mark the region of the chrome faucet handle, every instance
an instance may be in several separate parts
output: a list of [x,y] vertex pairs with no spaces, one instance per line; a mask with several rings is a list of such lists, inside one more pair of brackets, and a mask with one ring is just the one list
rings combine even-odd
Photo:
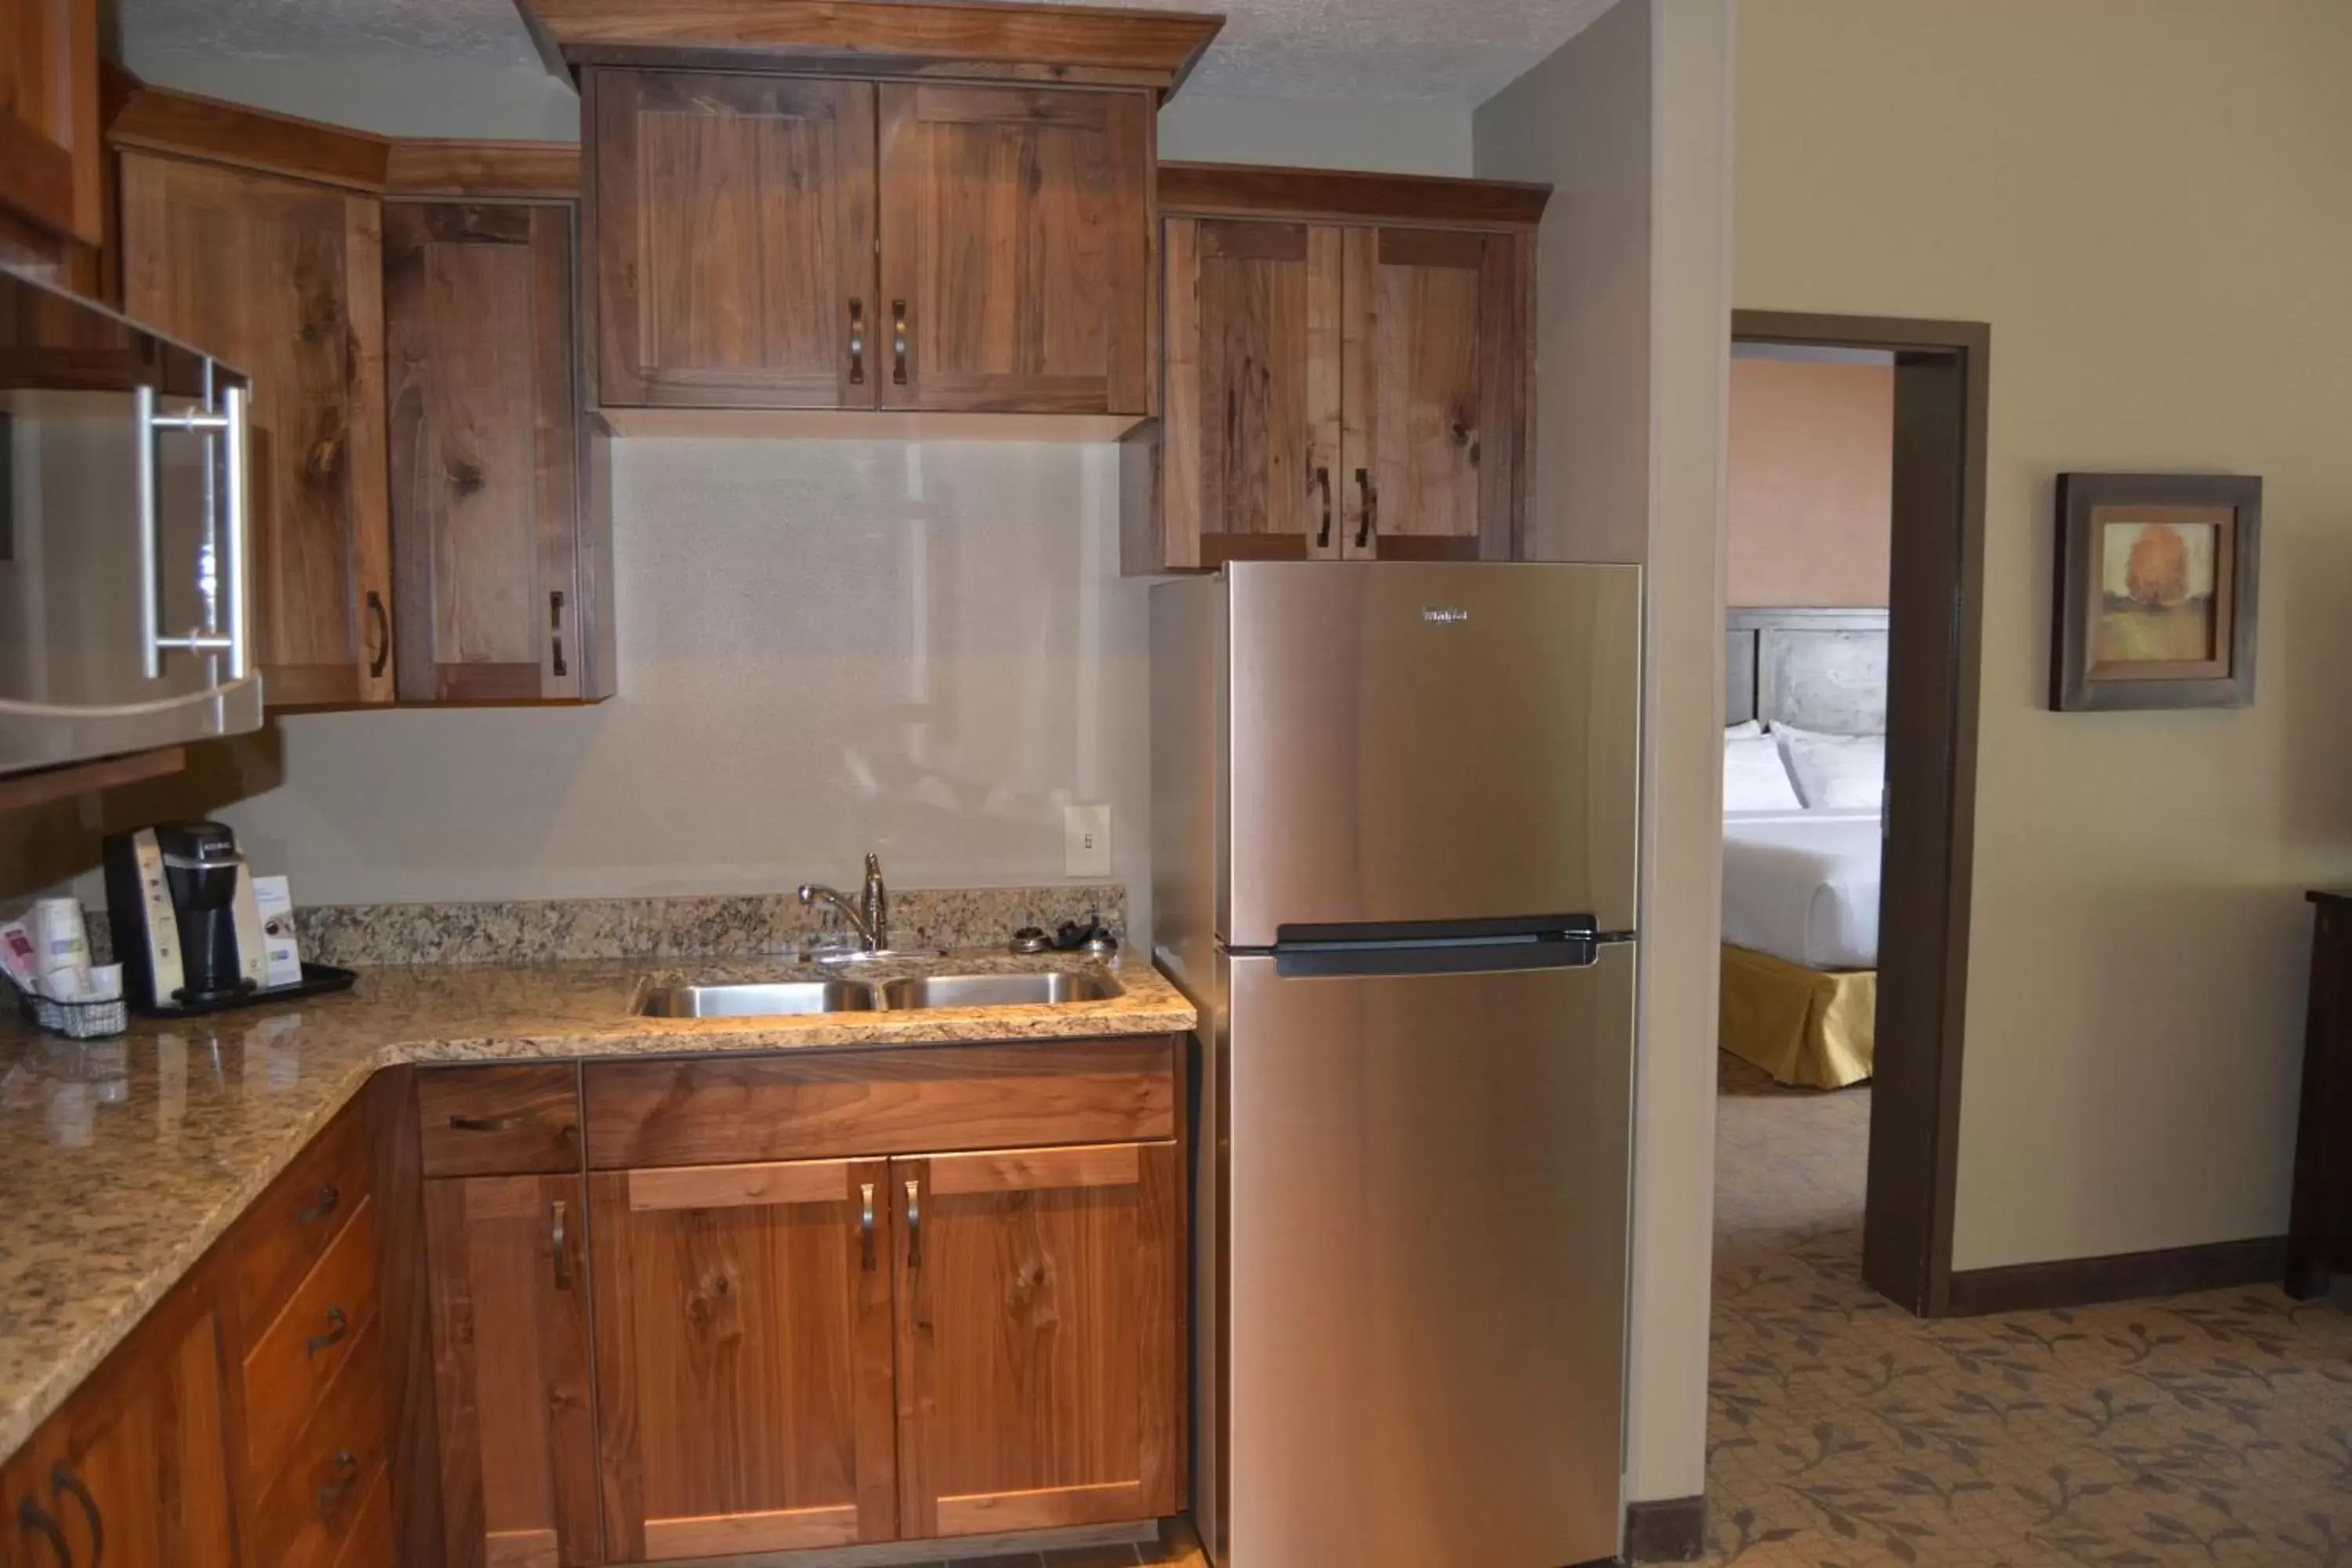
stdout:
[[869,946],[876,951],[887,951],[890,948],[887,911],[887,894],[877,853],[869,852],[866,857],[862,910]]

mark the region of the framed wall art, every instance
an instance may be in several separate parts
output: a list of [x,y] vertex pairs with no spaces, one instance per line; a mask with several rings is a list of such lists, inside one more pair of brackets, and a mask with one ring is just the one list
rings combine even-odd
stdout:
[[2251,706],[2254,692],[2262,480],[2237,476],[2063,473],[2057,481],[2057,564],[2049,706],[2060,711]]

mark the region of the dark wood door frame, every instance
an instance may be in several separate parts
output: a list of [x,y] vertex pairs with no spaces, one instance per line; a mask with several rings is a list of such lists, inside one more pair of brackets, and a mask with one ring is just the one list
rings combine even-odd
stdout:
[[1917,1316],[1948,1314],[1969,928],[1983,571],[1990,330],[1984,323],[1735,310],[1731,332],[1736,342],[1891,351],[1895,367],[1892,563],[1890,587],[1886,832],[1882,875],[1879,995],[1863,1258],[1864,1281]]

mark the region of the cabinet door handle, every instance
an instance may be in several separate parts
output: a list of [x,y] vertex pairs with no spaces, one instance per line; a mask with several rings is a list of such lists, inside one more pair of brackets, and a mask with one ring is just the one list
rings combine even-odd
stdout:
[[908,1237],[908,1266],[910,1270],[921,1268],[919,1180],[908,1179],[904,1184],[907,1198],[906,1215]]
[[494,1133],[512,1131],[521,1124],[517,1117],[478,1118],[452,1114],[449,1119],[449,1125],[453,1130],[475,1132]]
[[1316,543],[1318,550],[1328,549],[1331,542],[1333,513],[1332,489],[1328,466],[1318,466],[1315,470],[1316,480],[1320,489],[1322,498],[1321,522]]
[[320,1188],[317,1199],[313,1205],[298,1212],[296,1218],[298,1224],[306,1226],[314,1224],[332,1214],[339,1207],[341,1194],[338,1186],[327,1183]]
[[1359,468],[1356,471],[1356,480],[1359,487],[1361,505],[1359,527],[1355,541],[1355,549],[1365,549],[1376,529],[1377,492],[1368,468]]
[[313,1355],[341,1342],[345,1338],[349,1329],[348,1318],[343,1310],[337,1306],[331,1306],[325,1314],[326,1332],[310,1336],[306,1341],[306,1354]]
[[560,679],[567,677],[568,671],[562,637],[562,616],[566,595],[562,590],[552,590],[550,594],[550,621],[553,675]]
[[90,1568],[99,1568],[103,1561],[103,1531],[102,1514],[92,1494],[64,1461],[58,1461],[52,1467],[51,1486],[53,1500],[65,1495],[72,1496],[84,1512],[90,1537]]
[[871,1272],[877,1268],[875,1184],[863,1182],[860,1185],[861,1196],[860,1234],[862,1270]]
[[865,354],[865,309],[862,300],[852,299],[848,304],[850,380],[852,384],[864,384],[866,381]]
[[900,385],[908,384],[908,304],[903,299],[892,301],[893,321],[893,384]]
[[569,1255],[567,1233],[568,1203],[559,1198],[552,1203],[551,1244],[555,1289],[568,1291],[572,1286],[572,1271]]
[[70,1548],[56,1519],[29,1499],[20,1500],[17,1514],[21,1534],[37,1533],[45,1537],[55,1558],[57,1568],[74,1568]]
[[350,1489],[360,1468],[358,1458],[350,1449],[338,1449],[330,1460],[338,1475],[338,1479],[320,1484],[314,1496],[317,1511],[322,1516],[331,1513],[341,1501]]
[[386,605],[380,592],[373,589],[367,591],[365,597],[366,606],[375,632],[374,648],[368,668],[370,678],[380,678],[385,673],[391,654],[391,634]]

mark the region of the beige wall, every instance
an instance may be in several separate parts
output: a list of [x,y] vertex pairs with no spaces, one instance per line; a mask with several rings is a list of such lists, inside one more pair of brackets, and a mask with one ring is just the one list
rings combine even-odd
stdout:
[[1730,367],[1727,514],[1728,603],[1742,607],[1882,607],[1886,604],[1889,569],[1894,393],[1892,366],[1734,358]]
[[1647,567],[1642,937],[1634,1145],[1627,1490],[1636,1500],[1688,1497],[1703,1490],[1711,1256],[1716,1009],[1718,945],[1724,403],[1727,363],[1730,11],[1728,0],[1624,0],[1478,112],[1478,173],[1553,182],[1539,264],[1538,487],[1531,511],[1538,552],[1548,558],[1643,562]]
[[1171,160],[1281,164],[1394,173],[1465,176],[1473,173],[1472,115],[1465,110],[1339,100],[1318,101],[1206,96],[1187,90],[1169,101],[1160,114],[1160,156]]
[[[1966,1268],[2276,1235],[2285,1226],[2308,938],[2303,889],[2352,877],[2352,623],[2342,605],[2352,571],[2352,297],[2345,258],[2352,254],[2352,6],[2330,0],[1769,0],[1740,13],[1736,300],[1742,307],[1974,319],[1992,324],[1980,750],[1955,1263]],[[2263,476],[2266,483],[2258,702],[2249,710],[2054,715],[2045,710],[2054,474],[2096,469],[2215,469]]]

